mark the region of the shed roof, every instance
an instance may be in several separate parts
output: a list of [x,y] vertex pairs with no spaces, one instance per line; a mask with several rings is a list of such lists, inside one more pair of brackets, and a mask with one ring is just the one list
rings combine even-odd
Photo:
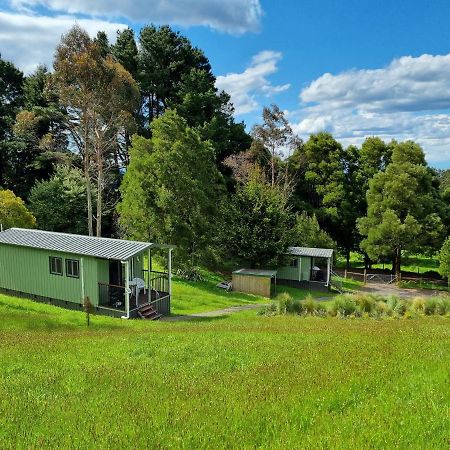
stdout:
[[333,249],[316,248],[300,247],[288,247],[288,254],[296,256],[318,257],[325,258],[331,258],[333,253]]
[[171,246],[109,238],[105,238],[37,230],[15,228],[11,228],[0,233],[0,244],[8,244],[31,248],[36,248],[55,251],[115,260],[126,260],[139,253],[150,248],[171,248]]
[[268,277],[272,278],[276,276],[278,271],[274,270],[253,269],[240,269],[232,272],[235,274],[250,276],[267,277]]

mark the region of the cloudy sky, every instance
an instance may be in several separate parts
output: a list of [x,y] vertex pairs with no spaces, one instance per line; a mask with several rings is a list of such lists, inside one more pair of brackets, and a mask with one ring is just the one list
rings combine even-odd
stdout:
[[379,136],[385,139],[412,139],[421,143],[432,166],[450,169],[450,2],[443,0],[285,0],[281,2],[261,0],[0,0],[0,52],[3,58],[11,60],[28,74],[41,62],[51,66],[54,47],[62,35],[75,21],[93,35],[101,28],[114,40],[116,30],[130,25],[137,33],[145,23],[170,24],[187,36],[207,54],[217,77],[217,85],[231,94],[238,120],[244,120],[249,128],[260,119],[262,105],[276,103],[285,110],[295,130],[305,139],[311,133],[328,130],[345,145],[358,144],[367,136]]

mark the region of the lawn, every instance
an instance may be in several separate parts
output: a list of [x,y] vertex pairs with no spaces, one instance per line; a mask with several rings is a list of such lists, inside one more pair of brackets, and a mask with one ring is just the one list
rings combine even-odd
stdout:
[[[225,279],[223,276],[202,270],[202,281],[198,282],[190,282],[182,280],[178,277],[174,277],[173,289],[172,314],[189,314],[221,309],[233,306],[268,303],[269,299],[263,297],[235,292],[227,292],[224,290],[216,287],[216,284]],[[284,292],[288,292],[293,298],[301,300],[310,294],[314,297],[326,297],[333,294],[327,292],[313,291],[305,289],[299,289],[278,285],[276,289],[277,294]]]
[[126,321],[95,316],[87,329],[83,314],[0,295],[0,448],[361,448],[446,448],[450,436],[448,370],[450,362],[450,330],[447,319],[440,316],[409,320],[391,320],[284,317],[261,317],[250,311],[219,318],[183,322]]
[[[437,258],[420,255],[410,255],[404,257],[401,266],[402,271],[410,272],[414,273],[421,274],[431,271],[437,272],[439,267],[439,262]],[[350,266],[353,268],[364,268],[364,260],[362,255],[352,251],[350,261]],[[387,262],[385,263],[377,263],[372,265],[373,268],[380,269],[392,269],[392,263]],[[336,262],[336,267],[345,268],[346,264],[345,258],[339,258]]]

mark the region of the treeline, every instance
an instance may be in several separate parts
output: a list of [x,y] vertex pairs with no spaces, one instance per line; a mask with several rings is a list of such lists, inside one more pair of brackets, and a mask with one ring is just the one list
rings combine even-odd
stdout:
[[[261,123],[247,133],[244,124],[235,122],[229,94],[217,90],[213,73],[207,57],[183,36],[167,27],[146,26],[136,38],[131,28],[118,32],[116,41],[112,46],[102,31],[92,40],[85,31],[76,26],[63,36],[56,50],[52,72],[40,66],[35,73],[26,77],[10,63],[0,59],[0,187],[0,220],[6,227],[16,224],[35,225],[24,205],[32,212],[39,228],[57,231],[116,236],[177,244],[177,264],[189,271],[199,265],[227,268],[240,264],[263,267],[279,264],[288,245],[334,247],[349,258],[351,251],[363,252],[368,266],[374,260],[392,260],[395,271],[399,271],[403,252],[436,253],[450,230],[450,174],[429,168],[420,145],[410,141],[387,143],[376,137],[366,139],[360,147],[352,146],[345,148],[328,133],[313,134],[305,143],[294,134],[281,109],[274,105],[264,108]],[[13,201],[10,190],[26,202]]]

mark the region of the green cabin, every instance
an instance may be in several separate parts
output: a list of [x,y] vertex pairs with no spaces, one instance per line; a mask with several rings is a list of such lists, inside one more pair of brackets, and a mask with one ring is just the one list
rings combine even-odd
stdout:
[[[156,318],[170,313],[171,287],[171,263],[173,246],[108,238],[103,238],[27,229],[12,228],[0,233],[0,291],[9,294],[16,295],[75,309],[83,309],[84,300],[88,297],[96,312],[117,317],[128,318],[138,317],[149,318]],[[165,255],[167,259],[167,271],[152,271],[152,257],[156,251]]]
[[330,286],[333,258],[333,249],[298,247],[289,247],[287,253],[287,260],[290,264],[277,268],[277,278],[280,284],[285,284],[301,287],[324,287],[328,288]]

